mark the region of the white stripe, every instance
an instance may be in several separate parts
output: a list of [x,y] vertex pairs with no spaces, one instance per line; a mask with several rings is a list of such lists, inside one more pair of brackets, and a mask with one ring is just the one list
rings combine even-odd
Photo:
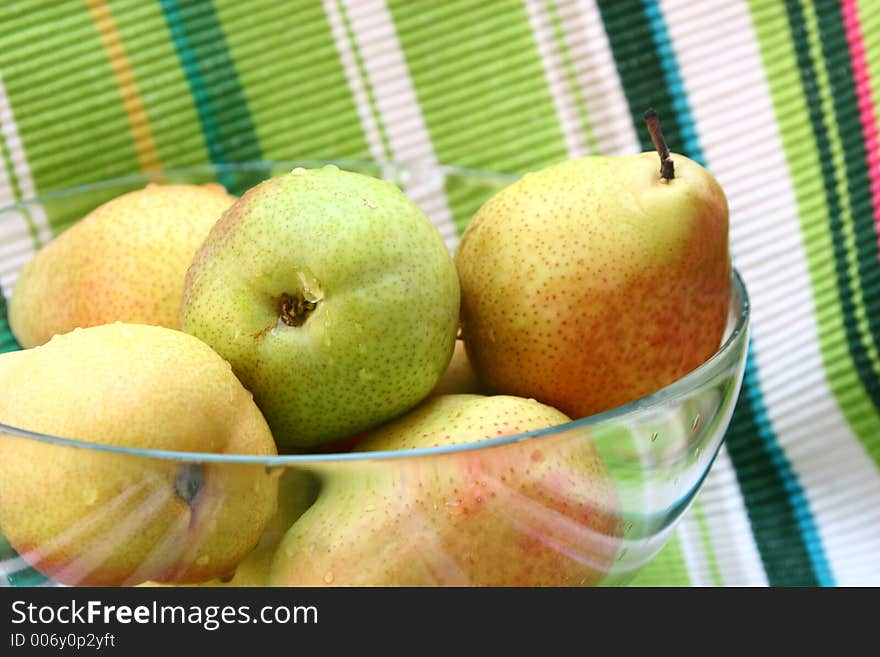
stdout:
[[[643,472],[647,475],[639,486],[639,492],[627,493],[627,499],[632,495],[631,503],[637,503],[633,510],[647,518],[663,516],[670,508],[679,506],[683,495],[695,487],[701,472],[696,468],[690,468],[676,477],[670,486],[669,477],[657,474],[665,460],[660,451],[641,449]],[[654,410],[649,421],[646,417],[635,427],[631,428],[633,442],[643,447],[660,435],[662,441],[669,441],[669,455],[680,454],[683,447],[682,442],[689,434],[687,426],[690,422],[682,408],[677,407]],[[695,586],[710,585],[711,580],[698,528],[691,516],[693,512],[692,506],[684,514],[675,530],[682,551],[688,583]]]
[[[26,216],[20,212],[9,212],[3,214],[3,221],[0,221],[0,285],[8,300],[20,269],[34,254],[35,246],[28,227]],[[23,199],[31,199],[36,195],[36,191],[17,128],[9,99],[0,72],[0,129],[4,143],[8,149],[13,169]],[[35,225],[40,244],[46,244],[52,237],[47,217],[41,205],[34,204],[29,206],[30,216]],[[4,161],[0,167],[0,208],[7,207],[15,203],[10,176]]]
[[[559,17],[575,74],[593,129],[599,152],[603,154],[621,154],[638,152],[640,148],[634,126],[598,10],[594,2],[587,0],[576,3],[562,3],[558,5]],[[547,81],[563,133],[569,157],[579,157],[589,153],[589,147],[565,66],[545,0],[524,0]],[[689,580],[694,586],[711,585],[712,581],[698,526],[689,511],[682,519],[677,531]],[[659,502],[656,497],[645,500],[646,509]]]
[[[700,494],[711,541],[724,585],[767,585],[768,581],[754,538],[741,492],[725,446],[723,445]],[[700,124],[699,132],[706,157],[725,188],[732,208],[739,198],[739,188],[735,187],[736,177],[731,183],[723,179],[716,160],[718,156],[710,145],[713,138],[709,126],[704,126],[701,119],[706,112],[704,106],[717,95],[724,97],[727,104],[720,108],[712,108],[713,112],[722,112],[725,107],[738,107],[737,91],[748,94],[754,87],[732,88],[726,85],[720,94],[715,79],[702,81],[715,95],[706,94],[692,78],[694,68],[702,68],[705,51],[720,39],[726,38],[726,29],[737,30],[728,23],[709,21],[702,39],[682,45],[682,40],[687,38],[694,26],[683,22],[689,16],[684,3],[663,3],[663,12],[690,102],[694,117]],[[729,80],[738,80],[741,73],[751,77],[754,70],[762,70],[759,61],[757,69],[742,68],[733,75],[726,73],[718,74],[718,79],[729,85]],[[730,132],[731,126],[742,128],[734,123],[715,122],[712,129]],[[766,133],[771,129],[758,125],[752,135]],[[743,152],[749,152],[736,147],[732,152],[740,155],[740,166]],[[739,214],[732,212],[732,225],[740,220]],[[751,31],[738,31],[733,34],[750,35]],[[737,66],[738,61],[730,61],[727,66]],[[732,227],[732,243],[737,228]],[[744,277],[749,280],[748,272],[742,271]],[[749,66],[755,66],[755,62],[749,59]],[[721,49],[716,55],[728,53]],[[734,136],[740,136],[743,132],[734,132]],[[705,16],[714,16],[714,10]]]
[[30,567],[30,564],[20,557],[13,557],[0,561],[0,574],[7,578],[7,582],[9,575],[18,573]]
[[[34,245],[30,234],[25,216],[20,212],[4,211],[0,217],[0,284],[4,295],[8,300],[19,270],[32,256],[34,252]],[[5,163],[0,163],[0,208],[7,207],[15,203],[9,178]]]
[[[692,586],[713,586],[708,559],[698,523],[695,517],[695,509],[693,503],[683,515],[676,531],[689,581]],[[668,422],[655,424],[662,434],[664,426],[671,436],[679,437],[673,442],[679,453],[685,447],[681,442],[688,436],[692,419],[688,415],[685,408],[679,408],[669,410]],[[697,484],[703,470],[696,465],[675,478],[671,492],[675,499],[664,499],[665,495],[654,491],[650,494],[655,498],[654,503],[663,502],[667,504],[678,504],[678,498],[685,491],[692,490]],[[668,488],[668,482],[661,479],[658,486]],[[654,462],[651,467],[655,469],[662,466]],[[706,459],[709,454],[704,454],[702,458]]]
[[391,156],[385,153],[378,127],[374,119],[370,106],[367,91],[361,79],[355,55],[348,38],[342,16],[337,5],[338,0],[323,0],[324,8],[349,87],[352,93],[359,118],[364,131],[371,157],[378,162],[387,161]]
[[[731,212],[731,239],[736,263],[747,282],[752,302],[752,331],[756,361],[769,418],[780,444],[805,492],[836,581],[839,585],[880,584],[880,560],[876,559],[880,521],[880,476],[875,465],[848,427],[824,376],[811,378],[808,406],[796,403],[804,393],[799,380],[786,377],[791,370],[823,372],[816,317],[796,201],[766,79],[755,80],[755,72],[764,70],[747,5],[719,0],[708,0],[699,6],[704,11],[697,16],[689,0],[662,0],[662,5],[707,163],[728,193]],[[769,216],[755,200],[761,196],[775,208]],[[799,298],[802,303],[779,310],[786,299]],[[751,82],[732,86],[728,82],[745,78]],[[858,528],[851,527],[852,517],[860,518]],[[754,174],[752,164],[760,162],[760,172]],[[816,418],[824,419],[819,431]],[[826,458],[816,458],[818,448]]]
[[767,586],[768,582],[760,556],[755,545],[747,513],[732,464],[725,444],[723,443],[698,496],[709,533],[710,541],[724,586]]
[[547,12],[546,0],[524,0],[525,7],[536,42],[537,49],[562,131],[568,156],[574,158],[589,154],[586,136],[582,127],[575,100],[567,78],[564,60],[557,46],[555,33],[550,17]]
[[383,0],[342,0],[372,89],[381,122],[385,129],[391,151],[386,158],[412,166],[408,176],[400,181],[408,197],[421,207],[436,225],[448,248],[453,252],[458,241],[458,235],[445,192],[445,176],[437,174],[436,167],[438,162],[399,41],[390,11]]
[[524,0],[549,88],[559,119],[569,157],[578,157],[589,153],[588,139],[577,106],[577,99],[571,85],[548,8],[548,1],[554,1],[577,87],[600,154],[611,155],[638,153],[640,148],[633,122],[599,11],[594,0],[582,0],[563,2],[555,0]]
[[624,92],[601,16],[595,0],[571,0],[559,3],[559,11],[585,104],[600,153],[610,155],[637,153],[641,150],[634,124]]

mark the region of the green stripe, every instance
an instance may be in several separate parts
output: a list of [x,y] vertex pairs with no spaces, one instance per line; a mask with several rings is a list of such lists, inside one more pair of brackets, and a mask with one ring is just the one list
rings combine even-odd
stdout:
[[[207,144],[210,160],[215,163],[261,160],[262,154],[254,129],[246,99],[239,84],[237,71],[226,47],[225,37],[210,3],[182,3],[175,0],[161,0],[161,5],[180,61],[194,97],[197,112]],[[236,180],[238,187],[247,187],[256,181]],[[229,186],[233,183],[231,178],[223,181]],[[231,191],[240,193],[245,190],[236,188]]]
[[[821,13],[817,17],[810,4],[805,5],[810,53],[814,61],[825,118],[824,123],[833,155],[833,170],[842,211],[832,224],[839,246],[835,251],[839,269],[846,270],[846,276],[840,278],[841,296],[847,298],[851,308],[848,320],[851,349],[855,362],[864,363],[859,370],[864,385],[876,406],[880,408],[880,360],[872,333],[880,336],[880,303],[877,298],[880,287],[880,270],[866,162],[866,152],[861,129],[850,58],[839,6],[835,1],[820,0],[816,9]],[[834,71],[830,80],[826,66]],[[849,284],[848,288],[843,287],[846,278]]]
[[106,51],[87,10],[78,3],[59,3],[47,0],[28,3],[28,11],[19,11],[17,3],[0,3],[0,23],[3,27],[3,41],[0,47],[0,66],[36,189],[41,192],[138,171],[139,165],[118,89],[115,84]]
[[865,57],[868,69],[871,95],[874,111],[874,119],[880,125],[880,11],[877,7],[876,0],[857,0],[857,5],[862,37],[865,50]]
[[724,586],[723,580],[712,543],[710,531],[698,497],[694,502],[690,511],[697,525],[699,531],[703,551],[709,568],[709,572],[714,586],[719,587]]
[[621,81],[631,117],[634,123],[642,150],[654,150],[645,123],[640,119],[647,108],[652,107],[658,112],[662,123],[664,136],[671,151],[684,154],[685,149],[680,126],[674,119],[675,113],[659,55],[653,45],[653,35],[640,0],[597,0],[599,8]]
[[[337,159],[367,159],[369,150],[335,45],[332,33],[321,3],[300,3],[294,12],[287,3],[261,3],[259,22],[252,21],[253,8],[237,0],[215,0],[214,5],[232,57],[236,63],[241,86],[249,107],[261,150],[268,160]],[[272,25],[273,29],[265,30],[264,25]]]
[[760,44],[801,219],[818,323],[819,341],[829,385],[847,421],[875,463],[880,463],[880,448],[876,438],[880,433],[880,415],[862,380],[862,374],[871,367],[866,355],[858,349],[861,344],[854,315],[845,247],[841,238],[841,220],[837,186],[823,181],[835,181],[835,173],[829,146],[815,74],[812,69],[802,12],[799,5],[792,5],[788,14],[780,7],[763,5],[759,8],[752,5],[753,17]]
[[378,108],[374,90],[366,70],[363,57],[358,46],[344,3],[340,0],[336,0],[336,5],[342,19],[346,38],[355,58],[358,75],[367,95],[369,108],[380,137],[384,160],[390,160],[394,159],[393,153],[384,123]]
[[[600,424],[592,428],[590,438],[620,491],[643,491],[657,475],[657,464],[662,462],[672,449],[680,449],[679,442],[684,430],[682,417],[692,415],[682,408],[682,412],[664,419],[655,418],[648,454],[644,452],[645,440],[641,430],[636,430],[620,425]],[[634,580],[634,585],[688,586],[690,582],[682,555],[679,535],[673,532],[671,539],[673,547],[665,546],[651,562],[640,570]],[[660,518],[651,507],[651,501],[631,499],[627,509],[620,518],[626,538],[634,542],[657,535],[659,524],[665,525],[669,518]],[[643,453],[641,468],[632,468],[621,462],[620,453]],[[686,505],[690,498],[676,500],[675,506]],[[620,559],[629,551],[629,547],[622,547]],[[627,554],[627,561],[633,560],[637,555]]]
[[654,558],[640,570],[629,586],[637,587],[685,587],[691,585],[681,545],[681,540],[677,533],[673,533],[668,542]]
[[120,35],[147,113],[161,163],[164,168],[194,166],[209,161],[208,152],[189,85],[179,62],[161,7],[156,3],[140,3],[134,6],[127,0],[109,0],[108,4]]
[[[782,477],[772,460],[772,452],[764,449],[768,439],[772,441],[772,430],[765,416],[758,417],[755,410],[762,406],[761,393],[756,380],[744,383],[725,441],[736,472],[756,543],[769,579],[775,585],[815,585],[817,581]],[[641,118],[646,107],[653,106],[659,113],[670,150],[688,155],[681,132],[690,127],[679,125],[676,111],[669,93],[664,70],[656,49],[652,47],[654,36],[640,0],[598,0],[599,7],[634,123],[643,150],[653,150],[653,145]],[[759,479],[753,479],[746,472],[754,463]],[[762,437],[761,432],[768,434],[769,438]]]
[[562,57],[570,92],[575,101],[582,128],[585,136],[589,153],[596,154],[599,150],[581,88],[576,75],[573,62],[559,15],[555,0],[546,0],[545,4],[553,26],[556,43]]
[[[539,168],[564,159],[567,154],[563,136],[525,9],[521,2],[506,0],[490,3],[476,3],[465,0],[453,0],[441,3],[415,3],[404,0],[390,0],[388,4],[411,75],[414,87],[437,158],[442,163],[478,169],[517,173]],[[467,193],[453,185],[447,185],[446,191],[455,222],[461,231],[483,199],[477,194]]]

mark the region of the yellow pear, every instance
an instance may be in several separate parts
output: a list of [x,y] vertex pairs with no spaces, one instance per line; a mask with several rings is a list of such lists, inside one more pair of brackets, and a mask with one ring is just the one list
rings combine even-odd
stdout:
[[[235,569],[234,575],[198,583],[191,585],[198,587],[268,587],[272,561],[280,541],[293,524],[309,507],[314,502],[317,491],[317,482],[305,471],[288,467],[281,476],[279,483],[277,512],[272,518],[256,546],[241,562]],[[161,584],[157,582],[146,582],[137,586],[150,587],[177,586],[176,584]]]
[[459,338],[456,342],[450,362],[437,384],[431,392],[429,396],[436,396],[450,394],[485,394],[487,390],[480,380],[467,354],[464,341]]
[[[225,576],[254,548],[276,508],[278,481],[262,464],[193,462],[174,457],[173,452],[198,452],[210,455],[237,454],[272,456],[278,452],[267,424],[249,393],[232,373],[230,365],[198,339],[176,330],[146,325],[115,323],[65,333],[34,349],[0,355],[0,423],[34,432],[96,443],[91,449],[35,437],[0,435],[0,530],[23,559],[47,576],[68,585],[124,585],[148,580],[194,582]],[[140,456],[105,448],[168,450],[165,458]]]
[[[377,458],[349,464],[327,475],[316,502],[293,524],[276,552],[269,583],[281,586],[548,586],[597,584],[611,565],[620,544],[621,527],[617,489],[585,429],[522,440],[494,448],[469,449],[422,458],[388,459]],[[555,426],[570,421],[562,412],[533,400],[515,397],[459,394],[432,397],[402,417],[368,434],[355,451],[405,450],[456,445]]]
[[54,335],[68,332],[77,327],[88,327],[117,321],[157,325],[177,329],[185,275],[195,253],[214,224],[235,199],[219,184],[149,184],[144,188],[118,196],[95,209],[43,248],[24,266],[14,287],[8,309],[10,328],[21,346],[27,348],[44,343]]
[[651,126],[660,154],[649,152],[616,156],[590,156],[566,161],[528,174],[496,194],[479,209],[463,234],[455,258],[461,284],[461,324],[468,355],[480,377],[495,392],[536,398],[576,418],[608,410],[653,392],[677,380],[706,361],[718,349],[725,328],[731,294],[731,260],[728,241],[728,204],[723,190],[709,170],[682,155],[668,153],[653,113]]

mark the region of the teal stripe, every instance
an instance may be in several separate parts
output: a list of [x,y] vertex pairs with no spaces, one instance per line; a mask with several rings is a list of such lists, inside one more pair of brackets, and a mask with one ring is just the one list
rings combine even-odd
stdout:
[[[770,466],[775,469],[778,479],[782,482],[790,509],[785,510],[785,515],[794,519],[794,526],[800,534],[798,544],[805,550],[818,584],[825,586],[833,586],[834,582],[826,555],[808,502],[795,473],[779,445],[767,415],[755,360],[752,356],[747,363],[744,384],[747,399],[750,404],[753,418]],[[662,13],[656,0],[643,0],[643,4],[650,26],[655,47],[660,55],[666,84],[673,98],[677,121],[680,126],[686,154],[705,166],[705,160],[698,138],[695,122],[691,114],[686,90],[683,84]]]
[[10,329],[7,316],[7,307],[4,294],[0,289],[0,353],[21,350]]
[[[821,110],[823,105],[808,45],[805,41],[795,41],[804,84],[811,102],[811,117],[816,134],[822,136],[822,159],[826,193],[831,211],[830,222],[834,239],[834,251],[838,270],[837,283],[844,312],[848,346],[862,383],[876,406],[880,409],[880,375],[877,371],[876,355],[880,330],[880,257],[871,201],[866,148],[859,121],[860,117],[852,67],[839,3],[820,0],[815,6],[824,62],[828,68],[831,106],[827,116]],[[792,6],[789,14],[794,32],[802,35],[805,31],[804,18],[799,7]],[[835,131],[843,153],[843,163],[831,161],[831,130]],[[851,219],[853,236],[852,244],[848,244],[845,215]],[[837,195],[836,179],[843,177],[847,187]],[[855,272],[851,268],[850,259],[855,260]]]
[[810,556],[823,553],[817,534],[812,532],[802,533],[800,525],[805,520],[812,524],[812,518],[797,509],[796,498],[803,498],[803,491],[777,443],[767,416],[752,352],[750,348],[741,394],[737,403],[731,425],[725,437],[730,458],[735,470],[755,539],[770,586],[817,586],[831,576]]
[[[210,3],[193,3],[174,0],[160,0],[161,5],[173,42],[192,93],[211,162],[220,163],[261,160],[262,154],[246,100],[233,62],[230,56],[222,29]],[[240,193],[257,181],[243,180],[227,175],[220,180],[234,193]]]
[[[817,585],[819,581],[811,557],[812,539],[802,533],[799,522],[805,511],[802,492],[798,495],[797,480],[779,447],[767,417],[754,359],[750,352],[741,394],[725,439],[731,460],[734,465],[753,534],[770,585]],[[684,154],[698,161],[703,158],[687,99],[661,13],[656,3],[637,0],[597,0],[642,150],[654,150],[641,116],[650,105],[658,111],[670,150]]]

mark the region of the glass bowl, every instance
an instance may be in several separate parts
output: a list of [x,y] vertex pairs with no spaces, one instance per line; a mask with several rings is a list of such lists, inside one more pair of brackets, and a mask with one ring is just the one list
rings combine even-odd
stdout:
[[[736,271],[726,333],[718,352],[698,368],[667,387],[618,408],[547,429],[448,447],[386,452],[335,451],[266,457],[207,454],[122,448],[36,433],[0,424],[0,451],[5,454],[0,474],[18,466],[15,455],[25,451],[52,467],[86,456],[89,463],[128,482],[115,497],[88,507],[90,512],[41,545],[19,546],[20,554],[0,535],[0,584],[15,586],[100,583],[103,565],[114,560],[137,559],[122,585],[153,584],[151,563],[171,549],[180,565],[195,558],[198,540],[190,533],[181,547],[180,533],[156,534],[146,552],[129,550],[167,508],[158,502],[195,486],[204,511],[227,501],[242,482],[278,481],[278,504],[258,543],[233,571],[203,583],[210,585],[344,585],[518,586],[625,585],[660,551],[700,488],[721,445],[741,387],[749,337],[749,302],[743,282]],[[36,248],[106,200],[151,182],[219,182],[238,195],[261,180],[293,169],[327,164],[298,161],[206,166],[125,177],[55,192],[0,210],[0,281],[7,299],[19,270]],[[393,180],[430,215],[452,252],[468,219],[485,200],[516,177],[446,167],[335,161],[339,167]],[[0,350],[17,349],[6,327],[3,307]],[[23,511],[38,518],[54,511],[34,503]],[[45,555],[64,555],[61,564],[46,568]],[[86,498],[94,492],[86,480],[78,493]]]

